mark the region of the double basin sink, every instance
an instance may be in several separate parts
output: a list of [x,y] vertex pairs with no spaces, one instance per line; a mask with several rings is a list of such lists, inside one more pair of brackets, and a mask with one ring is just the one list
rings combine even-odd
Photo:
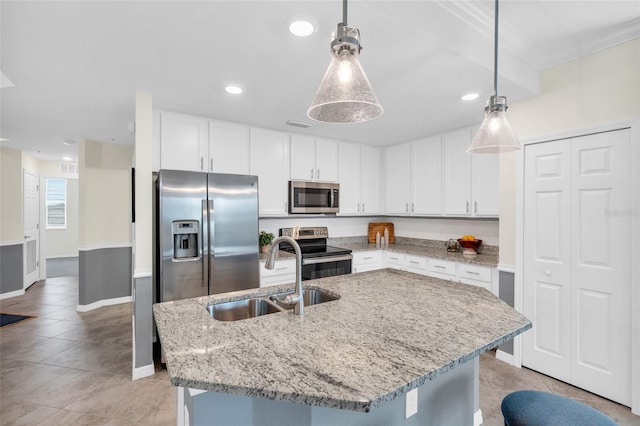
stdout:
[[[284,297],[287,293],[281,293],[267,297],[252,298],[234,301],[219,303],[212,302],[206,305],[206,309],[211,317],[217,320],[224,321],[235,321],[262,316],[274,313],[285,312],[295,307],[279,301],[274,297]],[[305,289],[303,293],[303,302],[305,307],[317,304],[333,301],[339,299],[339,297],[328,293],[318,289]]]

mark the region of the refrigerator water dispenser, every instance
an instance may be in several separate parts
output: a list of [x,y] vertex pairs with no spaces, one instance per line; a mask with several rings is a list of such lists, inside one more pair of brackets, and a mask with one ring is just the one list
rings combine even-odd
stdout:
[[195,220],[176,220],[172,222],[173,246],[173,259],[178,260],[198,258],[198,251],[199,221]]

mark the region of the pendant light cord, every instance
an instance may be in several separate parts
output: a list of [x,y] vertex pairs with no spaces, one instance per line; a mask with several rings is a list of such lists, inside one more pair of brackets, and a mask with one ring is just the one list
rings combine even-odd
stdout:
[[347,21],[347,0],[343,0],[343,24],[345,27],[348,26]]
[[494,96],[497,96],[498,90],[497,92],[498,84],[498,15],[499,17],[498,8],[499,8],[498,4],[498,0],[495,0],[495,10],[494,27],[495,25],[494,32]]

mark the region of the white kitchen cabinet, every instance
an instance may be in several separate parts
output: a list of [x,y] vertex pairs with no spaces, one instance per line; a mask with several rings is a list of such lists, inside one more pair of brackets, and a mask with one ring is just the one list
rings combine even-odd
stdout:
[[250,127],[183,114],[160,111],[160,117],[160,169],[166,169],[211,172],[239,174],[249,174],[250,166]]
[[249,127],[218,121],[210,120],[209,126],[208,170],[211,172],[250,175],[250,131]]
[[206,171],[205,159],[208,155],[208,120],[204,118],[171,112],[160,112],[160,168],[165,169],[195,171]]
[[405,215],[410,213],[411,183],[411,143],[406,143],[386,148],[385,152],[386,160],[385,164],[386,178],[386,214],[394,214]]
[[405,257],[405,267],[406,271],[423,275],[427,275],[427,258],[424,256],[419,256],[408,254]]
[[428,258],[427,263],[427,271],[426,275],[434,277],[443,279],[457,281],[456,262],[433,258]]
[[481,287],[493,292],[497,293],[497,286],[496,284],[494,292],[494,275],[497,283],[497,270],[494,268],[460,262],[458,265],[458,281],[462,283]]
[[250,146],[251,150],[250,173],[258,176],[259,194],[259,216],[279,216],[288,214],[288,193],[287,189],[289,172],[289,138],[288,134],[260,129],[251,129],[251,137]]
[[474,135],[474,128],[466,128],[444,134],[442,142],[443,162],[443,211],[444,215],[461,216],[483,216],[494,217],[499,215],[499,160],[497,155],[473,155],[466,152]]
[[437,136],[412,142],[411,163],[411,189],[412,187],[411,213],[417,215],[442,215],[442,145],[440,136]]
[[379,214],[380,150],[377,148],[351,143],[339,142],[339,172],[340,194],[340,214]]
[[276,260],[274,269],[269,270],[264,267],[265,262],[260,262],[260,287],[265,287],[283,284],[294,283],[296,279],[296,259],[287,259],[285,260]]
[[338,182],[338,142],[331,140],[295,134],[291,136],[291,179],[309,181],[334,182]]
[[385,249],[383,259],[384,257],[384,262],[383,266],[386,268],[391,268],[401,270],[405,270],[405,254],[395,252],[386,250]]
[[352,263],[352,272],[354,273],[370,271],[375,270],[382,269],[383,265],[382,257],[383,251],[381,250],[376,250],[372,251],[355,252],[351,255],[353,256]]

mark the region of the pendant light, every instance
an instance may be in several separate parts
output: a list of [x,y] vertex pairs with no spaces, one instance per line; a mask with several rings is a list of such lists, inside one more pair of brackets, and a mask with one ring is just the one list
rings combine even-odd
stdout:
[[505,96],[498,96],[497,92],[498,70],[498,0],[495,0],[494,63],[494,92],[484,110],[484,120],[481,125],[467,152],[474,154],[488,153],[490,154],[511,152],[521,149],[520,145],[511,127],[506,118],[507,100]]
[[317,121],[332,123],[358,123],[372,120],[380,116],[383,110],[368,80],[359,60],[359,55],[361,50],[359,29],[347,26],[347,0],[343,0],[343,22],[338,24],[336,33],[332,34],[331,51],[331,61],[307,113],[309,117]]

